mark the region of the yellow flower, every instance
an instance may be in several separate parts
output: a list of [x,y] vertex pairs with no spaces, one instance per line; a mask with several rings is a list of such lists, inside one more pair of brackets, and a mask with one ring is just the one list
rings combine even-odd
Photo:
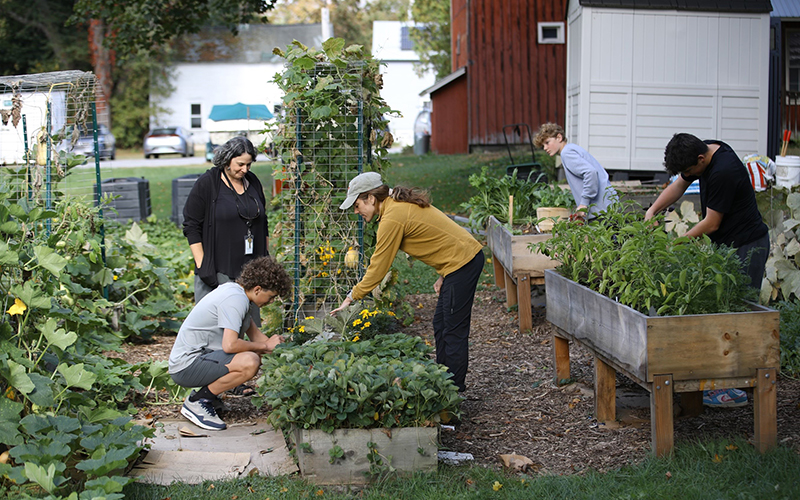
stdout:
[[357,326],[362,323],[362,320],[360,319],[355,319],[352,324],[353,326]]
[[118,280],[119,276],[118,278],[118,275],[113,275],[113,279],[114,281]]
[[492,487],[495,492],[500,490],[503,486],[499,481],[495,481]]
[[356,341],[360,340],[360,338],[357,334],[352,340],[352,342],[356,342]]
[[305,320],[311,320],[315,318],[314,316],[309,316],[305,317]]
[[362,331],[364,328],[368,328],[372,325],[371,324],[370,322],[365,322],[362,328]]
[[365,309],[360,312],[360,316],[365,319],[370,315],[370,313],[368,309]]
[[27,308],[23,301],[18,298],[15,298],[15,302],[7,311],[8,314],[12,316],[17,315],[22,315]]
[[392,311],[387,311],[387,313],[389,316],[396,317],[396,314]]
[[306,332],[305,331],[305,328],[302,324],[300,327],[299,325],[298,331],[302,333]]

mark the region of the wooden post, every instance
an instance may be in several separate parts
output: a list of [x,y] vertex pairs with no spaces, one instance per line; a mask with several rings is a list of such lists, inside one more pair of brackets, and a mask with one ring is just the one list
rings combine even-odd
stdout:
[[691,392],[686,392],[680,393],[680,397],[681,415],[686,416],[697,416],[702,414],[704,410],[703,401],[703,391],[693,391]]
[[492,260],[494,273],[495,285],[499,288],[505,288],[505,271],[502,265],[495,255],[492,255]]
[[776,368],[757,369],[757,381],[754,393],[754,442],[756,449],[762,454],[777,445],[777,419]]
[[555,384],[560,385],[562,380],[568,380],[570,377],[569,341],[566,339],[553,334],[553,357],[555,376]]
[[614,368],[595,355],[595,416],[598,422],[611,422],[616,420],[616,372]]
[[514,282],[512,277],[506,272],[504,282],[505,282],[506,296],[507,301],[506,304],[507,308],[510,308],[517,304],[518,297],[517,296],[517,286]]
[[653,450],[657,456],[664,456],[670,454],[673,450],[674,446],[673,423],[673,387],[672,374],[668,375],[655,375],[652,382],[651,399],[651,423],[652,445]]
[[532,317],[531,294],[531,283],[528,275],[520,275],[517,280],[517,288],[519,323],[519,328],[520,332],[526,332],[532,330]]

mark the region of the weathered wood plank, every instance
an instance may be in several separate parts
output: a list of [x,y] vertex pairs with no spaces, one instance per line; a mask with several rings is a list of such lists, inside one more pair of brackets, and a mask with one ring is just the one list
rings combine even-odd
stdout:
[[[362,484],[367,482],[370,464],[368,443],[373,442],[384,463],[393,467],[401,472],[424,471],[436,471],[438,462],[438,427],[417,427],[411,428],[377,429],[338,429],[329,434],[321,430],[295,428],[293,434],[297,448],[297,456],[302,476],[315,484]],[[343,451],[343,456],[330,463],[331,456],[328,452],[338,445]],[[306,442],[310,446],[300,446]]]
[[672,375],[655,375],[652,385],[651,396],[651,420],[652,448],[657,456],[664,456],[670,454],[674,447],[673,418],[673,404]]
[[616,420],[616,372],[613,367],[607,364],[599,357],[595,356],[595,417],[600,422],[610,422]]
[[570,366],[569,343],[568,339],[555,335],[553,337],[553,360],[555,375],[555,384],[559,386],[562,382],[570,379]]
[[532,251],[527,247],[531,243],[537,243],[545,241],[552,237],[551,233],[527,235],[512,235],[510,231],[494,217],[490,215],[486,230],[487,244],[494,256],[498,260],[511,276],[515,277],[523,275],[528,275],[534,277],[542,277],[544,270],[554,268],[560,264],[537,251]]
[[519,326],[520,332],[527,332],[532,330],[532,317],[531,294],[531,286],[530,279],[526,276],[520,276],[517,280],[517,293],[519,321]]
[[758,306],[757,310],[747,312],[718,314],[678,316],[649,318],[647,350],[648,368],[648,380],[652,380],[652,373],[671,373],[675,380],[684,380],[714,378],[753,377],[757,368],[780,367],[779,328],[779,312]]
[[493,254],[492,258],[493,268],[494,273],[495,285],[499,288],[505,288],[505,271],[500,261]]
[[756,387],[756,376],[752,377],[744,377],[720,379],[709,379],[687,380],[674,381],[674,392],[682,393],[686,392],[701,391],[719,389],[741,388]]
[[762,453],[767,451],[777,445],[777,403],[776,376],[777,370],[773,368],[757,369],[757,383],[754,393],[754,444],[757,450]]
[[506,306],[510,308],[518,304],[518,294],[517,285],[512,277],[506,274],[504,280],[506,295]]
[[545,276],[547,295],[547,319],[557,327],[569,332],[574,338],[589,349],[605,358],[613,360],[626,372],[641,380],[645,379],[647,372],[647,317],[628,307],[623,306],[609,298],[571,281],[552,270],[545,270]]

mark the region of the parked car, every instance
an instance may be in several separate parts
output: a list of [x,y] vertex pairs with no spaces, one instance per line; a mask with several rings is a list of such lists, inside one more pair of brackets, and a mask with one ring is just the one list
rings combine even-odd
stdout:
[[194,156],[194,146],[193,135],[187,130],[179,126],[172,127],[162,127],[151,129],[146,135],[144,139],[144,154],[145,158],[153,157],[157,158],[162,154],[180,154],[184,157],[189,156]]
[[[65,137],[61,144],[59,150],[82,155],[89,157],[93,157],[95,152],[94,145],[94,136],[92,130],[82,126],[79,129],[79,137],[73,146],[72,138],[73,132],[72,125],[66,129]],[[106,125],[98,124],[98,149],[100,158],[115,159],[116,151],[115,138]]]

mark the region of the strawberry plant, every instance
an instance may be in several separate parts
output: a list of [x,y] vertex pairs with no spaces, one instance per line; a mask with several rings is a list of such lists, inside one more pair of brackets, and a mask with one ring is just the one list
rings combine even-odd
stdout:
[[262,366],[263,374],[258,387],[259,396],[253,402],[258,405],[267,404],[273,409],[268,420],[278,428],[288,429],[294,426],[306,429],[321,429],[328,432],[341,428],[364,428],[430,426],[438,422],[443,410],[457,414],[461,399],[446,367],[437,364],[429,357],[432,350],[422,339],[401,334],[378,335],[371,340],[314,342],[303,345],[281,344],[273,356],[266,357]]
[[677,237],[664,231],[663,216],[658,219],[659,225],[644,221],[638,211],[625,209],[625,203],[618,203],[605,212],[597,221],[590,224],[580,224],[564,221],[555,223],[552,238],[533,247],[560,262],[559,272],[569,279],[610,297],[645,314],[662,316],[718,313],[748,310],[743,300],[755,298],[747,284],[750,280],[742,271],[734,249],[713,244],[707,236],[696,238]]

